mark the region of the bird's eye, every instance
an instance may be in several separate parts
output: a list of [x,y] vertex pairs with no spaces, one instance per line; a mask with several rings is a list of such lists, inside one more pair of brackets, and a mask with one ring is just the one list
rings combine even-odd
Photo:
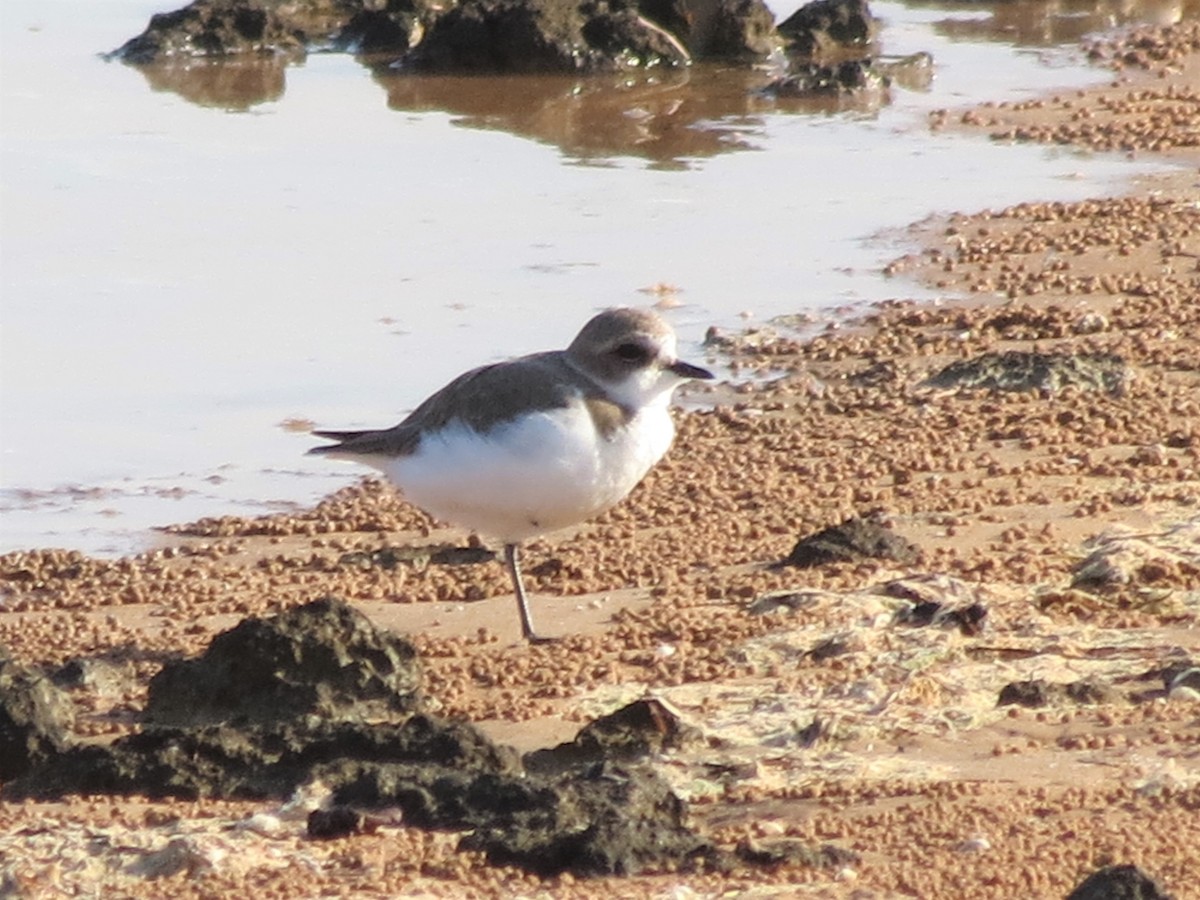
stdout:
[[644,362],[648,357],[647,349],[639,344],[630,342],[619,344],[613,351],[614,355],[619,359],[626,362]]

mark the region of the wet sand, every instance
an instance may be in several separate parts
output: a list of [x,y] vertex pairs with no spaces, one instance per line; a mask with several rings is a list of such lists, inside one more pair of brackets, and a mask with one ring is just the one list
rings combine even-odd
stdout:
[[[103,886],[105,896],[537,896],[707,896],[737,890],[752,896],[927,897],[1064,896],[1100,865],[1132,862],[1180,898],[1200,882],[1194,834],[1200,799],[1200,687],[1179,675],[1200,657],[1200,311],[1197,298],[1200,227],[1192,137],[1200,74],[1196,27],[1188,24],[1095,49],[1098,65],[1121,61],[1112,86],[1036,104],[937,113],[932,126],[981,129],[997,136],[1172,154],[1182,167],[1121,197],[964,213],[912,228],[923,247],[890,268],[966,298],[929,306],[896,301],[804,342],[782,328],[712,338],[711,354],[763,379],[690,396],[673,451],[626,503],[590,525],[530,545],[524,556],[538,624],[559,643],[523,647],[502,564],[380,551],[468,544],[469,535],[441,528],[373,482],[339,493],[305,514],[182,524],[153,553],[112,562],[51,550],[0,557],[0,640],[20,662],[52,667],[82,655],[126,660],[134,677],[105,693],[77,691],[78,733],[102,741],[130,732],[149,677],[171,654],[194,654],[234,622],[332,594],[348,599],[378,624],[411,635],[425,661],[424,689],[444,714],[465,716],[523,751],[567,739],[584,723],[648,692],[669,702],[705,738],[658,760],[702,831],[721,845],[786,837],[853,850],[858,861],[823,869],[796,864],[736,875],[662,873],[618,880],[539,879],[454,849],[458,836],[395,826],[324,843],[304,839],[302,822],[268,836],[232,825],[279,804],[88,799],[0,807],[0,878],[17,896],[48,897]],[[854,516],[877,520],[918,547],[916,563],[864,559],[805,569],[777,567],[799,538]],[[1043,388],[1009,391],[929,383],[945,366],[991,353],[1010,364],[1041,353]],[[196,863],[161,879],[139,863],[176,840],[187,841]],[[916,601],[987,610],[985,619],[926,621],[911,611]],[[1005,686],[1041,680],[1024,704],[997,705]]]

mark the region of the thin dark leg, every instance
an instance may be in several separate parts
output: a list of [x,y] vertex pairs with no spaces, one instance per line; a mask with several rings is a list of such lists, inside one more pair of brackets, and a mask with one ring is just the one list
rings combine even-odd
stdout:
[[504,548],[505,558],[512,580],[521,620],[522,632],[524,638],[531,643],[547,643],[550,639],[540,637],[534,632],[530,613],[521,575],[519,560],[519,546],[514,543],[507,543]]

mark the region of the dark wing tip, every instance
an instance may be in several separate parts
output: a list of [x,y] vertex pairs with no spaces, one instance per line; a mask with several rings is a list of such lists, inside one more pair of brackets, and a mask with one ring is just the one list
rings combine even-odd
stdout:
[[345,444],[364,433],[360,431],[313,430],[311,434],[316,437],[336,441],[337,443],[312,447],[306,451],[306,455],[319,455],[341,449]]
[[391,429],[359,431],[312,431],[315,436],[329,439],[338,443],[311,448],[307,453],[317,455],[337,455],[348,458],[405,456],[413,452],[420,440],[420,431],[406,426],[402,425]]

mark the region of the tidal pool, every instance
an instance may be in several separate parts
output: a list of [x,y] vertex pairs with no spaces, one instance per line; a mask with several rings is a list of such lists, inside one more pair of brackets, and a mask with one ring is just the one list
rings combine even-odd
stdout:
[[1074,199],[1106,192],[1139,169],[1126,160],[929,131],[929,110],[1094,84],[1109,76],[1085,65],[1075,46],[1081,35],[1133,21],[1160,21],[1186,14],[1179,5],[1047,2],[875,3],[885,54],[932,53],[932,83],[894,86],[887,103],[806,103],[770,99],[757,92],[770,73],[706,66],[644,77],[465,78],[403,75],[343,55],[317,54],[294,66],[278,61],[141,70],[100,58],[142,29],[151,13],[172,7],[133,0],[5,0],[0,39],[0,551],[53,545],[116,555],[151,543],[151,527],[207,515],[252,514],[311,501],[362,474],[353,467],[303,457],[312,440],[284,426],[308,420],[329,427],[385,427],[463,368],[565,343],[598,307],[655,302],[654,287],[670,286],[680,306],[668,312],[692,358],[707,326],[733,327],[800,310],[827,316],[890,297],[929,296],[880,273],[898,246],[877,236],[940,211],[969,211],[1031,199]]

